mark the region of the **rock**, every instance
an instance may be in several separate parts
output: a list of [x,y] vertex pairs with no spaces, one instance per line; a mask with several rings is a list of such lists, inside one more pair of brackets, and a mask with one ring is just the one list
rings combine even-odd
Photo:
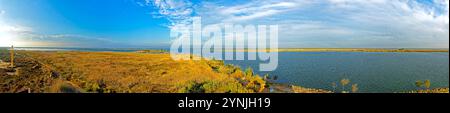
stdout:
[[17,93],[31,93],[31,89],[29,88],[23,88],[19,90],[18,89]]
[[41,66],[37,64],[33,66],[32,69],[37,69],[41,67]]
[[54,78],[58,78],[60,76],[58,72],[54,71],[51,72],[51,77]]

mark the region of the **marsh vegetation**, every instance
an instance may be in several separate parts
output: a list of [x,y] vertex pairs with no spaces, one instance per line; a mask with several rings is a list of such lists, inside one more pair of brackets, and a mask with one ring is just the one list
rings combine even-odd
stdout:
[[[18,76],[11,76],[1,75],[2,88],[1,92],[17,92],[21,89],[30,89],[34,92],[62,92],[66,91],[73,92],[123,93],[134,93],[138,92],[145,93],[247,93],[260,92],[264,91],[266,84],[262,77],[258,75],[254,75],[251,69],[243,71],[238,67],[231,65],[226,65],[221,61],[212,60],[188,61],[176,61],[172,60],[169,54],[126,53],[114,52],[43,52],[21,51],[17,53],[17,64],[20,69]],[[1,54],[3,60],[7,61],[8,57],[4,50]]]

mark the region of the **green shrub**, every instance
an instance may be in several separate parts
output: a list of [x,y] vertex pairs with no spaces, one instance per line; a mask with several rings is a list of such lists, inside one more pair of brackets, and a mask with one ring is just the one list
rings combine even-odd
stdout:
[[431,84],[430,80],[425,80],[424,83],[425,88],[429,89],[431,85]]
[[189,82],[186,87],[183,88],[178,91],[181,93],[251,93],[252,91],[243,87],[240,83],[236,82],[228,82],[210,81],[206,81],[204,82]]
[[245,76],[253,76],[253,69],[250,67],[248,67],[245,71]]
[[423,85],[424,83],[420,80],[419,80],[415,82],[416,87],[418,87],[420,89]]
[[183,88],[181,92],[184,93],[205,93],[205,89],[203,87],[204,83],[190,82],[189,82],[187,86],[184,88]]

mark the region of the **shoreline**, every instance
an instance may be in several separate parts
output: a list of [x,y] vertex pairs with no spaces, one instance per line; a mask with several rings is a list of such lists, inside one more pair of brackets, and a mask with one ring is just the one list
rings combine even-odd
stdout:
[[[266,83],[260,76],[254,76],[252,71],[248,72],[236,67],[226,65],[219,61],[208,61],[204,60],[198,61],[175,61],[171,59],[169,54],[152,54],[140,53],[118,52],[80,52],[54,51],[50,52],[34,51],[16,51],[16,68],[10,68],[0,69],[0,92],[8,92],[12,93],[25,92],[34,93],[57,92],[67,93],[86,92],[109,93],[210,93],[260,93],[264,91]],[[9,62],[8,53],[3,50],[0,53],[0,59],[2,59],[2,64]],[[17,74],[12,75],[8,74],[12,72]]]
[[[262,50],[250,49],[237,49],[229,50],[225,49],[222,51],[229,52],[234,52],[232,51],[241,52],[268,52],[272,51],[277,52],[449,52],[449,48],[279,48],[274,50],[266,49],[266,51]],[[68,48],[62,47],[16,47],[15,46],[16,50],[27,51],[69,51],[92,52],[128,52],[149,53],[169,53],[171,49],[165,48],[72,48],[66,47]],[[0,47],[0,51],[2,49],[8,49],[11,47]]]
[[[117,91],[117,88],[109,88],[109,83],[103,83],[105,79],[100,79],[101,81],[95,79],[91,80],[87,79],[73,79],[74,75],[68,76],[64,74],[76,73],[80,72],[74,72],[75,68],[68,58],[74,55],[79,54],[87,55],[91,54],[110,55],[119,55],[125,57],[129,57],[129,55],[146,55],[167,56],[167,53],[159,53],[159,51],[149,51],[133,53],[109,52],[81,52],[59,51],[52,51],[48,52],[38,51],[16,51],[17,61],[17,68],[0,68],[0,84],[8,84],[5,88],[5,86],[0,87],[0,92],[5,92],[16,93],[20,92],[37,93],[49,92],[70,93],[83,93],[101,90],[101,93],[121,92],[123,91]],[[242,92],[238,91],[234,93],[300,93],[326,93],[330,93],[329,91],[311,88],[298,89],[296,90],[292,87],[301,87],[299,86],[294,86],[290,84],[276,83],[266,79],[261,76],[254,73],[250,70],[244,70],[235,66],[225,64],[219,61],[207,61],[208,66],[214,69],[218,69],[214,73],[220,76],[230,76],[221,79],[224,79],[223,86],[218,86],[217,91],[221,92],[222,87],[229,87],[225,84],[235,84],[235,85],[247,87],[247,89],[241,89]],[[201,82],[196,82],[192,83],[188,81],[188,83],[180,86],[183,87],[194,87],[197,85],[211,84],[207,81],[215,81],[215,78]],[[58,58],[65,58],[62,67],[55,66],[55,64],[49,64],[48,62],[56,63],[54,59],[49,57],[54,55]],[[8,59],[5,51],[0,51],[3,66],[3,64],[7,65]],[[82,78],[92,75],[77,76],[76,78]],[[101,84],[108,84],[107,87],[102,88]],[[58,55],[69,54],[66,58]],[[88,83],[88,85],[81,83],[78,81],[84,81]],[[32,81],[37,79],[45,82]],[[232,70],[237,71],[233,73],[228,73]],[[88,74],[90,70],[82,72]],[[176,90],[171,90],[170,92],[179,92]],[[170,79],[176,79],[175,75],[174,77],[170,77]],[[160,85],[168,85],[170,84],[162,83]],[[46,56],[43,58],[37,58],[40,56]],[[240,81],[237,85],[235,80]],[[157,92],[166,92],[163,90],[161,91],[154,91]],[[18,81],[11,83],[7,81]],[[191,60],[186,63],[193,63]],[[125,90],[130,90],[132,89],[125,88]],[[12,75],[7,73],[16,73]],[[223,81],[219,79],[220,80],[213,83]],[[169,72],[161,72],[165,74]],[[122,76],[126,78],[128,75]],[[169,75],[161,75],[165,77]],[[141,92],[140,90],[136,90],[137,92]],[[203,67],[202,70],[206,70]],[[215,92],[214,90],[209,92]],[[205,77],[197,76],[203,78]],[[132,82],[133,80],[128,81]]]
[[[296,86],[292,84],[278,83],[268,80],[264,80],[264,84],[267,84],[271,86],[263,90],[258,92],[265,93],[335,93],[333,92],[321,89],[313,88],[305,88],[301,86]],[[90,54],[96,54],[107,55],[112,54],[121,55],[123,57],[129,57],[130,54],[131,56],[138,55],[167,55],[167,53],[159,53],[162,51],[154,51],[132,52],[96,52],[86,52],[58,51],[45,52],[39,51],[19,51],[21,55],[23,52],[27,53],[50,53],[63,55],[64,54],[70,54],[74,55],[82,53],[87,55]],[[39,64],[28,63],[24,64],[18,64],[21,65],[25,65],[25,67],[19,67],[22,72],[25,72],[21,70],[26,70],[29,72],[35,72],[36,70],[32,70],[37,67],[36,66],[43,69],[39,69],[37,70],[45,71],[44,73],[46,73],[53,76],[54,75],[54,71],[54,70],[43,68],[41,67],[48,67],[47,64],[41,62],[46,62],[41,60],[32,61]],[[433,89],[429,91],[400,91],[400,93],[406,93],[410,92],[417,93],[428,92],[435,93],[437,93],[432,91],[443,91],[448,93],[448,88],[436,88],[436,90]],[[228,70],[228,68],[226,64],[219,64],[217,65],[221,65],[217,67],[217,72],[224,73]],[[78,86],[75,84],[69,81],[70,82],[63,82],[65,81],[57,83],[60,84],[67,85],[77,87],[74,89],[81,89],[79,88],[83,86],[78,85]],[[68,70],[73,70],[74,67],[70,68],[69,66],[65,66],[62,68],[68,68]],[[58,74],[57,74],[54,76],[62,76]],[[84,92],[82,91],[77,91],[77,90],[74,92]],[[55,71],[56,72],[61,73],[61,71]],[[226,70],[225,71],[221,70],[222,68]],[[244,70],[240,70],[241,72],[246,71]],[[26,55],[26,57],[31,57],[28,55]],[[18,90],[21,91],[25,89],[23,89]],[[40,56],[39,54],[37,55],[34,56]],[[257,75],[261,78],[262,76]],[[166,72],[161,72],[164,73],[168,73]],[[33,68],[33,69],[29,69],[29,68]],[[62,73],[66,73],[68,72],[64,72]],[[70,72],[68,73],[72,73],[74,72]],[[228,76],[232,76],[234,75],[230,75]],[[236,80],[240,80],[240,77],[239,79]],[[254,79],[257,81],[259,80]],[[7,61],[3,62],[4,63]],[[155,70],[158,71],[160,70]]]
[[[280,49],[272,50],[267,49],[266,51],[262,50],[248,49],[241,50],[237,50],[235,51],[242,52],[269,52],[273,51],[278,52],[449,52],[449,49],[425,49],[420,49],[404,48],[400,48],[394,49],[396,48],[391,49],[385,48],[278,48]],[[225,51],[231,52],[234,50],[226,50]]]

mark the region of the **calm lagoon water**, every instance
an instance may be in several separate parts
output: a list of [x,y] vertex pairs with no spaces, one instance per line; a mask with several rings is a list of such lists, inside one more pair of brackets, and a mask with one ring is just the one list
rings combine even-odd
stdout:
[[[225,61],[226,63],[238,65],[244,69],[248,67],[251,67],[260,75],[268,74],[272,76],[276,75],[279,79],[275,82],[299,85],[305,87],[317,88],[333,90],[332,82],[339,84],[340,79],[347,78],[351,80],[351,84],[358,84],[359,92],[375,92],[379,93],[388,92],[397,92],[413,90],[417,89],[415,85],[415,81],[420,80],[431,80],[431,88],[444,87],[449,87],[449,53],[393,53],[381,52],[377,53],[367,52],[279,52],[279,64],[277,70],[270,72],[259,72],[258,69],[261,61]],[[351,85],[347,85],[346,90],[351,89]],[[338,85],[337,90],[342,89],[342,87]]]

